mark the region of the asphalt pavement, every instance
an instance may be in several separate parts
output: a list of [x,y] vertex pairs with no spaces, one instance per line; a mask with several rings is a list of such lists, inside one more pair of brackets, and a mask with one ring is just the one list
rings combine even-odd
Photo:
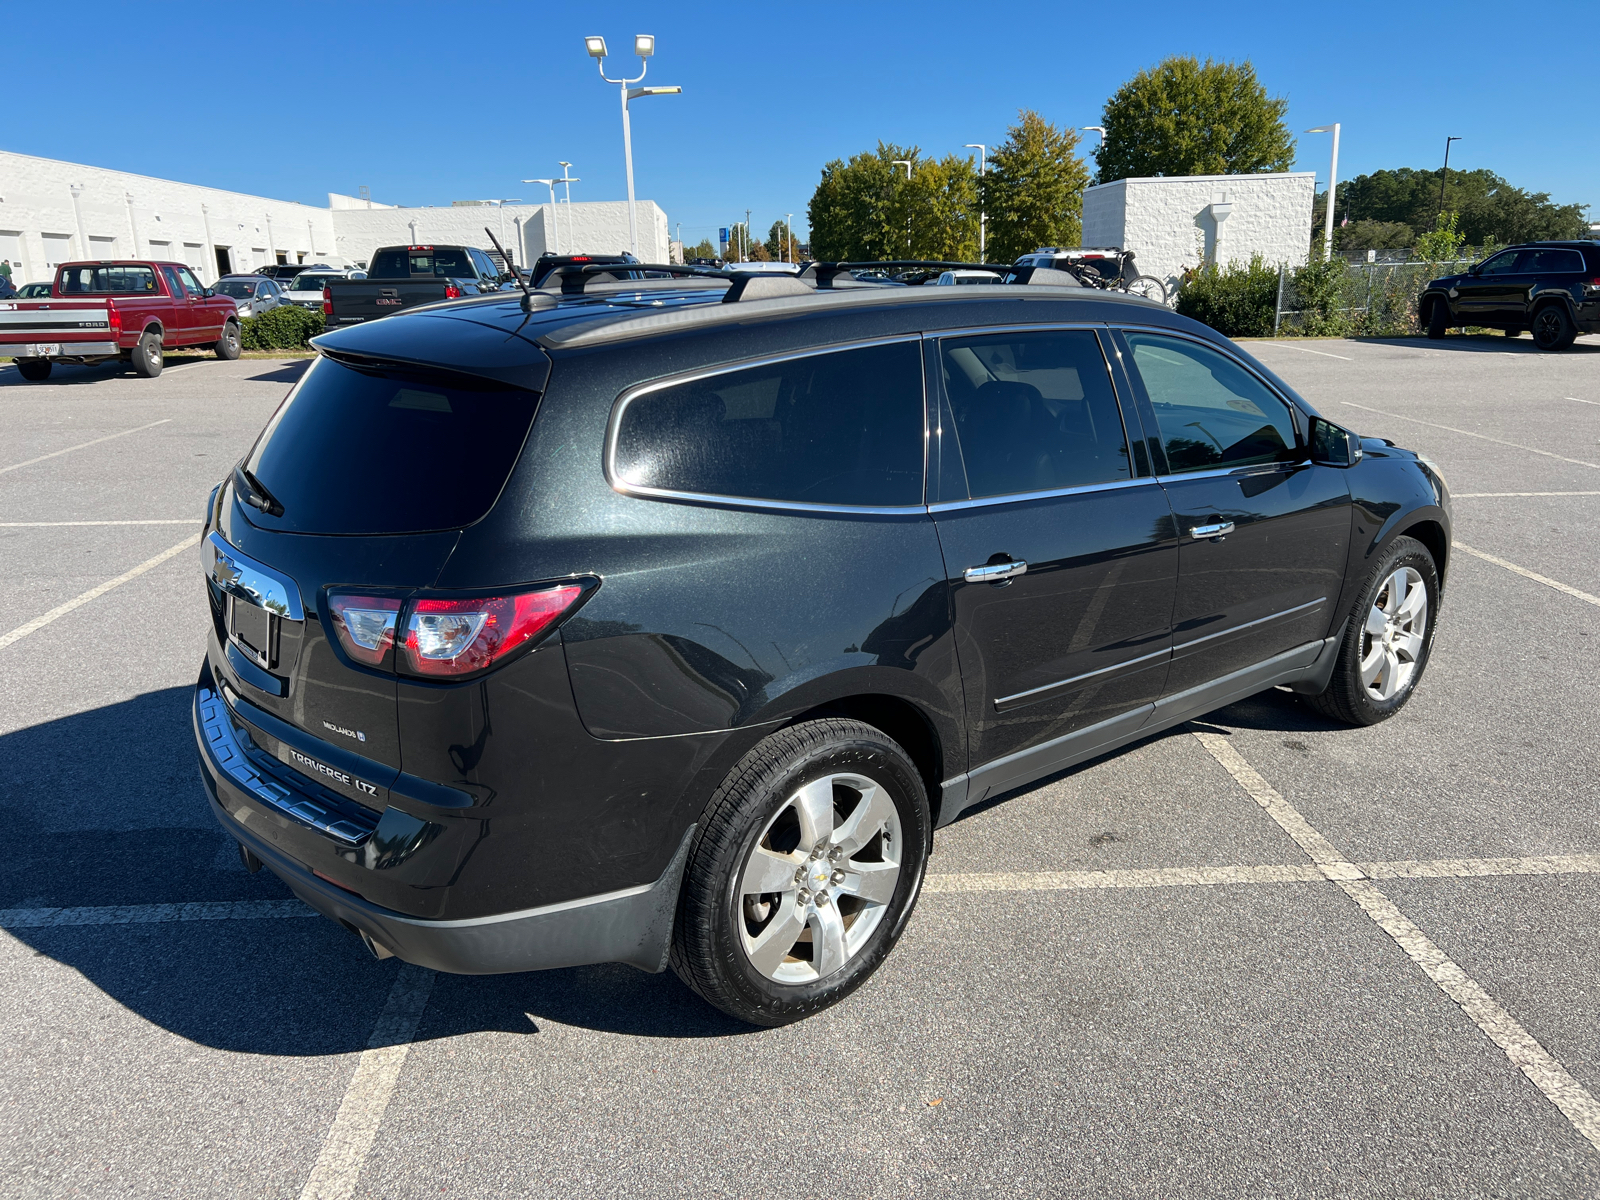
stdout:
[[927,890],[899,947],[871,982],[834,1010],[784,1030],[752,1031],[713,1012],[675,979],[617,965],[487,978],[451,977],[372,958],[352,935],[300,905],[270,874],[248,875],[209,815],[198,778],[187,707],[207,628],[195,540],[208,489],[244,451],[304,366],[303,359],[178,359],[154,382],[109,367],[60,369],[43,385],[0,371],[0,1197],[193,1197],[1261,1197],[1593,1197],[1600,1185],[1600,338],[1544,355],[1525,337],[1407,341],[1252,341],[1245,346],[1334,420],[1418,450],[1439,464],[1455,495],[1456,538],[1435,650],[1419,692],[1398,718],[1368,730],[1332,726],[1286,693],[1267,693],[983,807],[938,834]]

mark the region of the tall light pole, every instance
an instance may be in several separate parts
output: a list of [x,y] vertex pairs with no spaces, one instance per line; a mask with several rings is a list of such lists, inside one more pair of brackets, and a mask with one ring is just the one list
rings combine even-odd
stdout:
[[979,172],[980,180],[979,188],[980,198],[980,247],[979,262],[986,262],[986,213],[981,206],[982,188],[982,181],[986,171],[986,144],[966,144],[964,148],[976,148],[980,150],[980,168]]
[[596,60],[601,77],[605,82],[619,85],[620,89],[625,156],[631,253],[637,260],[639,253],[636,218],[629,107],[629,100],[654,95],[680,94],[683,88],[677,87],[631,87],[644,79],[648,66],[647,60],[654,54],[654,35],[635,35],[635,52],[642,64],[640,75],[631,79],[625,78],[613,79],[605,75],[604,66],[607,50],[604,37],[586,36],[585,41],[587,53]]
[[565,185],[565,193],[566,213],[568,220],[568,227],[569,241],[575,242],[573,235],[573,225],[572,221],[570,188],[572,183],[581,182],[581,178],[570,176],[570,169],[572,163],[562,160],[558,164],[563,166],[563,175],[559,181]]
[[[512,198],[508,199],[487,199],[480,202],[497,206],[500,211],[499,223],[500,227],[500,241],[503,248],[505,243],[504,204],[512,202],[520,202],[520,198]],[[509,271],[515,271],[514,264],[508,263],[504,267]]]
[[1441,176],[1441,184],[1439,208],[1439,215],[1442,216],[1444,210],[1445,196],[1445,187],[1448,174],[1448,162],[1451,143],[1456,140],[1464,140],[1460,137],[1452,136],[1447,137],[1443,168]]
[[1105,128],[1098,126],[1089,126],[1087,127],[1081,127],[1081,131],[1088,131],[1097,132],[1100,136],[1099,145],[1103,147],[1105,140]]
[[555,184],[561,180],[553,178],[545,178],[541,179],[525,179],[521,182],[545,185],[549,188],[551,200],[553,233],[552,252],[557,255],[561,254],[560,245],[558,211],[556,205]]
[[751,240],[750,219],[751,210],[746,209],[746,220],[744,226],[744,257],[748,261]]
[[1332,148],[1325,227],[1324,254],[1325,258],[1331,257],[1331,248],[1334,220],[1334,213],[1340,129],[1339,123],[1306,129],[1306,132],[1332,132]]
[[792,262],[795,261],[794,247],[794,242],[792,230],[792,212],[786,214],[786,219],[785,228],[788,244],[788,261]]

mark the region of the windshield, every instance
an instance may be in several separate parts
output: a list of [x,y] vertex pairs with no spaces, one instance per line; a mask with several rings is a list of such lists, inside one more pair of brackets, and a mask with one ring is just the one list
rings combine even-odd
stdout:
[[301,274],[289,282],[289,289],[295,291],[309,290],[320,292],[328,281],[342,279],[342,277],[333,275],[313,275]]
[[442,277],[471,277],[476,275],[464,250],[457,248],[418,247],[379,251],[368,274],[375,278],[401,278],[418,275]]
[[326,358],[317,360],[262,434],[244,467],[284,508],[280,518],[251,515],[251,521],[289,532],[320,534],[400,534],[459,528],[480,519],[493,504],[517,459],[537,407],[538,393],[477,380],[361,371]]
[[219,281],[214,287],[215,292],[237,299],[249,299],[253,294],[256,283],[248,281],[224,280]]
[[68,295],[101,294],[154,294],[157,290],[155,273],[152,267],[137,265],[101,265],[63,268],[59,280],[62,293]]

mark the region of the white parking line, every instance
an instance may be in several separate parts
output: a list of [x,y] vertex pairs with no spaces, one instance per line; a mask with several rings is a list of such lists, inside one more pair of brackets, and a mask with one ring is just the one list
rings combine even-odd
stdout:
[[173,419],[168,418],[99,438],[4,467],[0,467],[0,475],[62,455],[118,438],[127,436],[169,422]]
[[1576,465],[1600,469],[1600,463],[1570,458],[1547,451],[1450,426],[1380,410],[1354,402],[1342,401],[1343,405],[1405,421],[1461,434],[1509,447],[1515,448]]
[[1522,567],[1509,561],[1466,545],[1458,541],[1453,541],[1452,546],[1478,558],[1506,569],[1526,578],[1593,605],[1600,606],[1600,598]]
[[0,649],[7,647],[83,605],[150,570],[199,543],[200,536],[197,532],[183,541],[138,565],[119,576],[81,594],[0,637]]
[[1264,341],[1258,344],[1298,351],[1347,361],[1354,361],[1351,358],[1285,343],[1272,341]]
[[434,983],[435,972],[406,963],[400,970],[366,1050],[362,1052],[354,1074],[310,1176],[300,1195],[300,1200],[347,1200],[353,1193],[391,1097]]
[[1564,398],[1573,401],[1593,405],[1600,405],[1600,401],[1586,399],[1568,396]]
[[1452,499],[1479,498],[1516,498],[1539,497],[1577,497],[1600,496],[1600,491],[1548,491],[1546,492],[1501,492],[1479,493],[1452,493]]
[[69,521],[47,522],[0,522],[0,528],[86,527],[97,526],[140,526],[163,525],[188,525],[200,523],[199,518],[183,519],[120,520],[116,521]]
[[[1235,780],[1290,836],[1300,843],[1327,874],[1434,982],[1568,1119],[1576,1131],[1600,1151],[1600,1103],[1536,1040],[1515,1019],[1411,922],[1375,884],[1360,877],[1356,865],[1344,859],[1238,752],[1224,735],[1198,731],[1193,734]],[[1334,858],[1324,860],[1330,850]]]

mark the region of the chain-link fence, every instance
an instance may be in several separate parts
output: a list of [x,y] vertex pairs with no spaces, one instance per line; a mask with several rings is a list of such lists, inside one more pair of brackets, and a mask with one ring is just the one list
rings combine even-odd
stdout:
[[1340,260],[1297,269],[1279,265],[1273,321],[1273,336],[1286,331],[1348,336],[1406,336],[1420,333],[1417,301],[1429,281],[1440,277],[1464,272],[1474,258],[1443,262],[1393,262],[1347,263]]

